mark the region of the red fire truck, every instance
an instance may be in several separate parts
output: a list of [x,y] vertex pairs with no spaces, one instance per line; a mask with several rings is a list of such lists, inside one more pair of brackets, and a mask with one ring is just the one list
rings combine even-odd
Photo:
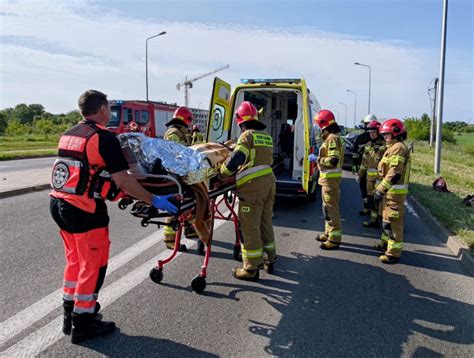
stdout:
[[[133,131],[142,132],[148,136],[162,138],[167,128],[165,124],[172,119],[172,115],[178,107],[176,103],[171,104],[163,102],[132,100],[110,100],[112,114],[112,118],[106,126],[117,134]],[[197,124],[203,134],[207,131],[208,111],[199,109],[190,108],[194,115],[195,119],[193,124]]]

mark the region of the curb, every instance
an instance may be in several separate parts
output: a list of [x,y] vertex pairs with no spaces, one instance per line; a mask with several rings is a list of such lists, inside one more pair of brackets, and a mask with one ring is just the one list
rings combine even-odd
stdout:
[[57,154],[40,154],[36,155],[32,154],[34,155],[25,155],[19,156],[12,158],[5,158],[7,159],[0,158],[0,161],[10,161],[24,159],[33,159],[44,158],[53,157],[57,157]]
[[447,247],[460,259],[461,263],[467,272],[472,276],[474,276],[474,257],[470,252],[470,248],[448,230],[424,207],[410,194],[407,198],[408,201],[414,208],[423,220],[434,227],[434,231],[436,235],[442,242],[446,243]]
[[0,192],[0,199],[6,198],[10,197],[24,194],[36,191],[41,191],[50,188],[50,184],[46,184],[41,184],[33,186],[26,187],[9,190]]

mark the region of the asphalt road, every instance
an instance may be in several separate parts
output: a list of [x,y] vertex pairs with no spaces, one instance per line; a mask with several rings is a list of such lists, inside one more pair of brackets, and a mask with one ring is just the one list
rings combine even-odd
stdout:
[[26,159],[14,160],[0,161],[0,173],[6,173],[16,171],[27,171],[33,169],[40,169],[53,167],[52,166],[55,159],[54,157],[45,157],[43,158],[38,158]]
[[275,208],[274,226],[279,256],[275,276],[262,273],[259,283],[247,283],[231,278],[231,268],[239,264],[231,258],[234,236],[232,223],[219,224],[214,236],[214,253],[209,266],[206,291],[199,295],[190,290],[190,282],[202,263],[194,242],[188,242],[190,249],[165,267],[163,283],[158,285],[149,280],[148,272],[157,256],[165,249],[155,228],[142,228],[138,219],[110,204],[112,248],[108,275],[99,299],[104,306],[103,318],[116,321],[119,331],[109,336],[74,346],[60,332],[60,287],[64,261],[61,243],[55,226],[49,216],[47,191],[28,194],[0,200],[1,231],[0,292],[1,301],[0,356],[95,356],[133,357],[220,356],[259,357],[263,356],[388,357],[408,356],[413,357],[472,357],[474,350],[474,279],[464,271],[458,259],[436,239],[431,229],[411,211],[406,218],[406,249],[399,265],[386,266],[378,262],[378,254],[371,248],[377,239],[377,230],[364,228],[360,225],[358,188],[348,173],[343,181],[342,206],[344,244],[339,251],[329,252],[321,251],[314,237],[324,226],[319,203],[305,203],[292,200],[279,200]]

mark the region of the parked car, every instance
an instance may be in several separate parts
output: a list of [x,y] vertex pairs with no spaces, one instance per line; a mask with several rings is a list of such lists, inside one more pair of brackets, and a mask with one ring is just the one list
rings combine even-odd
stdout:
[[356,137],[361,133],[356,132],[352,132],[346,135],[347,136],[342,137],[344,142],[345,147],[344,158],[343,169],[347,169],[350,170],[352,166],[352,158],[355,141]]

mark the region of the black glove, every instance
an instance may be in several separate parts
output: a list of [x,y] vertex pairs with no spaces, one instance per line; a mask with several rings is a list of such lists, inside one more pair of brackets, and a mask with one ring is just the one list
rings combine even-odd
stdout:
[[330,158],[330,162],[333,166],[337,166],[338,162],[339,164],[339,159],[334,157],[332,157]]
[[383,199],[384,195],[383,193],[377,190],[374,195],[374,201],[376,204],[380,203]]

